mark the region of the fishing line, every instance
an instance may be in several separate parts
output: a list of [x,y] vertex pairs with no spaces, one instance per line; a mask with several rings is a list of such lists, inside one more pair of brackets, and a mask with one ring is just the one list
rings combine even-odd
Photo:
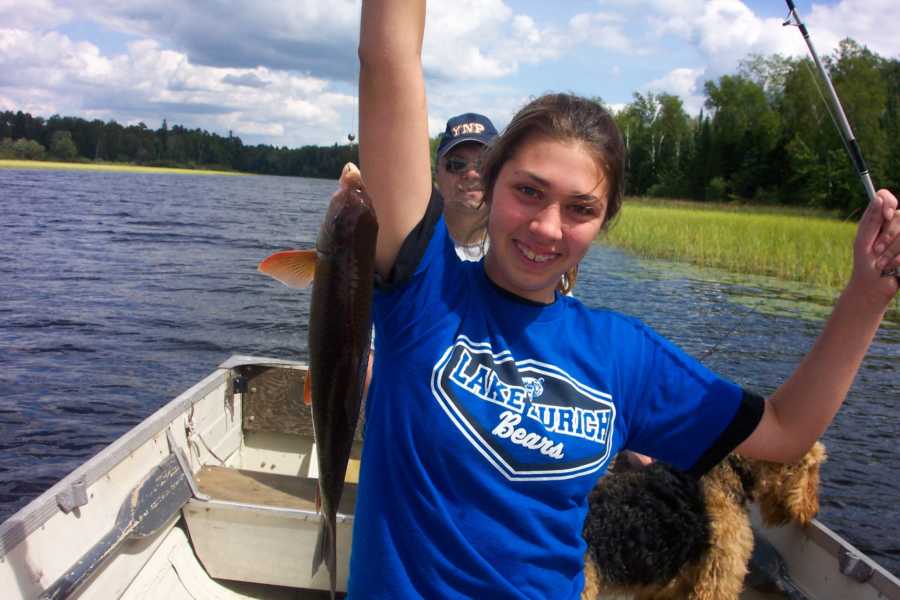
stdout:
[[353,98],[351,110],[351,121],[350,130],[348,133],[347,138],[351,148],[356,138],[356,120],[358,112],[359,86],[358,74],[358,70],[353,82],[355,87],[350,89],[356,89],[356,94]]
[[713,347],[705,351],[699,358],[702,363],[703,361],[717,352],[722,344],[736,332],[744,323],[749,316],[758,313],[758,308],[762,306],[766,301],[764,298],[746,309],[737,322],[728,332],[720,336],[718,341],[713,346]]
[[[819,95],[833,124],[839,133],[838,137],[849,156],[853,154],[845,139],[840,133],[840,126],[827,98],[823,92],[816,76],[809,62],[803,61],[805,67],[815,88]],[[848,222],[858,214],[863,208],[857,207],[844,218],[842,222]]]
[[[847,120],[845,113],[828,74],[820,60],[809,35],[807,28],[800,18],[793,0],[785,0],[789,10],[789,14],[782,24],[784,26],[794,26],[798,27],[802,35],[822,79],[826,85],[834,112],[837,117],[837,125],[845,146],[866,192],[870,202],[874,201],[876,193],[858,143]],[[895,276],[900,282],[900,269],[894,268],[882,272],[882,276]]]
[[[822,90],[814,71],[808,62],[804,61],[803,63],[810,76],[815,88],[818,93],[835,128],[840,132],[840,126],[836,117],[825,95]],[[851,155],[851,151],[844,137],[839,134],[839,138],[847,153]]]

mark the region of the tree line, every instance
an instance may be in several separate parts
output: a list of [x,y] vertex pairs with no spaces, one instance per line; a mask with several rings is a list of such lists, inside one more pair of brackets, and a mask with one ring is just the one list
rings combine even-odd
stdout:
[[[810,59],[752,55],[742,62],[737,72],[705,83],[705,106],[698,117],[688,116],[680,97],[664,93],[635,93],[632,102],[614,113],[628,147],[626,190],[627,195],[673,197],[709,201],[747,200],[822,208],[848,215],[858,213],[867,201],[823,97],[824,90]],[[20,112],[0,112],[0,158],[14,158],[110,161],[155,166],[222,169],[264,174],[337,178],[344,163],[359,160],[355,144],[293,148],[244,144],[239,137],[169,125],[165,119],[156,131],[141,123],[130,125],[54,115],[47,119]],[[900,61],[881,57],[850,39],[844,39],[835,52],[824,60],[878,187],[900,188]]]
[[337,178],[347,161],[358,161],[356,145],[308,146],[293,149],[262,144],[246,146],[240,138],[231,134],[226,137],[200,129],[189,129],[179,125],[170,126],[165,119],[157,130],[151,129],[143,122],[128,127],[113,121],[107,122],[55,115],[47,119],[22,112],[0,111],[0,158],[16,158],[40,160],[49,158],[66,161],[95,161],[129,163],[147,166],[214,169],[262,174],[331,178]]
[[[828,94],[810,59],[752,55],[743,61],[737,73],[705,83],[705,106],[699,117],[691,118],[684,110],[681,98],[667,94],[635,94],[632,102],[615,115],[628,147],[626,194],[660,196],[715,201],[740,199],[820,208],[857,216],[868,201],[823,96]],[[877,187],[900,188],[900,60],[883,58],[850,39],[843,40],[833,54],[823,59]]]

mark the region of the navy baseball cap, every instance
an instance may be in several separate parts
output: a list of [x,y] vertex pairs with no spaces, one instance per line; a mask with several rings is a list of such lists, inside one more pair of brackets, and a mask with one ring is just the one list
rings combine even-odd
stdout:
[[487,145],[497,134],[497,130],[489,119],[481,114],[473,113],[466,113],[453,117],[448,120],[445,131],[442,135],[437,151],[438,160],[454,147],[461,143],[468,142],[476,142]]

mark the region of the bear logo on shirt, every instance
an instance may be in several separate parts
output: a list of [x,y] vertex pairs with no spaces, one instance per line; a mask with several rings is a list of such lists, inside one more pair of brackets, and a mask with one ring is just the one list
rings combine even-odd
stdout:
[[609,460],[616,409],[610,395],[583,384],[558,367],[531,359],[515,358],[507,349],[497,352],[487,343],[476,343],[461,335],[434,366],[432,377],[432,392],[444,411],[471,444],[509,480],[549,480],[573,478],[595,472]]

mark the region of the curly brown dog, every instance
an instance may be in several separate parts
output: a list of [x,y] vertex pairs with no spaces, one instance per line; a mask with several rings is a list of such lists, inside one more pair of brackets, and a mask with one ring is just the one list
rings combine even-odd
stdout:
[[818,511],[819,467],[826,458],[824,446],[817,442],[803,458],[793,464],[780,464],[748,459],[732,454],[698,481],[671,467],[658,463],[637,471],[613,472],[600,480],[590,498],[590,508],[583,533],[589,545],[585,560],[585,587],[581,600],[593,600],[601,594],[632,594],[638,600],[736,600],[741,592],[753,546],[753,538],[747,503],[757,501],[765,525],[781,525],[791,521],[806,524]]

